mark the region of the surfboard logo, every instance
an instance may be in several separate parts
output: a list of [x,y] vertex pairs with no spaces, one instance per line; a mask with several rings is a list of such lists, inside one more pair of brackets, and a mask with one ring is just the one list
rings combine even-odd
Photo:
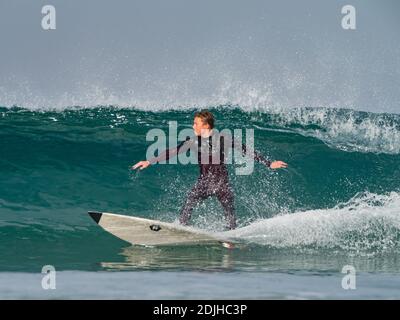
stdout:
[[153,231],[157,231],[161,230],[161,227],[158,225],[150,225],[150,229]]

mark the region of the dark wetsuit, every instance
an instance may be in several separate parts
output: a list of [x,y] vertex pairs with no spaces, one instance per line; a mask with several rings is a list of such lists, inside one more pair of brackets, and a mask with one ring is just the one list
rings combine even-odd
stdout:
[[[189,138],[179,144],[176,148],[172,148],[163,152],[159,156],[149,160],[151,164],[161,161],[167,160],[179,153],[187,152],[189,148],[195,148],[197,151],[197,160],[200,170],[200,174],[197,181],[188,194],[186,201],[181,210],[180,215],[180,223],[186,225],[190,219],[193,208],[201,201],[211,196],[215,195],[223,207],[225,216],[228,222],[229,229],[236,229],[236,220],[234,206],[234,195],[230,186],[228,178],[228,171],[225,162],[225,152],[229,148],[234,148],[241,149],[242,154],[246,154],[246,144],[237,143],[231,137],[221,133],[217,133],[213,130],[212,136],[205,138],[199,137]],[[271,162],[254,150],[253,155],[254,160],[264,164],[269,167]]]

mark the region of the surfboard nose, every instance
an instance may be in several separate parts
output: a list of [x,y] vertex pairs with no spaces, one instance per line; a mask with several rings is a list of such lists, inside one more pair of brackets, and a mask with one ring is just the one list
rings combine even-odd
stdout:
[[102,216],[102,212],[92,211],[88,211],[88,213],[94,221],[98,224]]

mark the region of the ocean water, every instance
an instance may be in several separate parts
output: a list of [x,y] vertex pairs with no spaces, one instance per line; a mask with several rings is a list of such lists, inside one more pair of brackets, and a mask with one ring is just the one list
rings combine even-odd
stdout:
[[[190,128],[195,108],[147,109],[111,106],[29,109],[16,106],[0,108],[0,298],[227,298],[400,298],[400,115],[330,108],[249,108],[238,105],[207,106],[216,116],[218,129],[254,128],[256,149],[269,158],[286,161],[289,168],[275,171],[256,163],[253,174],[242,177],[235,174],[235,164],[228,167],[234,194],[239,229],[223,232],[225,223],[221,206],[213,199],[208,199],[194,210],[191,223],[196,228],[238,239],[241,244],[231,250],[215,245],[148,247],[131,246],[100,229],[87,214],[88,210],[104,211],[174,222],[189,190],[198,176],[198,165],[156,165],[135,173],[129,167],[145,158],[147,147],[153,142],[145,140],[149,129],[159,128],[168,132],[168,121],[177,121],[179,129]],[[42,268],[45,264],[54,266],[57,272],[57,290],[41,289]],[[357,286],[356,290],[343,290],[343,266],[352,266],[356,272]]]

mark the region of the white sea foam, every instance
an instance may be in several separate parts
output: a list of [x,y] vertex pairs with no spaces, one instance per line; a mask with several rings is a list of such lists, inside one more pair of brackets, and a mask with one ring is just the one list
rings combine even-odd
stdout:
[[224,236],[242,239],[250,242],[279,248],[288,247],[311,247],[333,249],[340,249],[358,252],[368,252],[372,253],[383,252],[388,250],[399,249],[400,241],[400,193],[392,192],[386,195],[367,193],[357,195],[348,202],[329,209],[321,209],[276,216],[272,218],[259,220],[247,226],[231,231],[225,232]]
[[256,125],[256,128],[263,130],[271,130],[269,126],[273,125],[288,129],[306,136],[311,136],[320,139],[330,146],[345,151],[368,152],[394,154],[400,153],[400,117],[393,114],[383,114],[360,112],[354,110],[342,109],[316,108],[293,108],[289,109],[277,108],[269,108],[267,112],[271,114],[271,118],[268,122],[268,127]]

